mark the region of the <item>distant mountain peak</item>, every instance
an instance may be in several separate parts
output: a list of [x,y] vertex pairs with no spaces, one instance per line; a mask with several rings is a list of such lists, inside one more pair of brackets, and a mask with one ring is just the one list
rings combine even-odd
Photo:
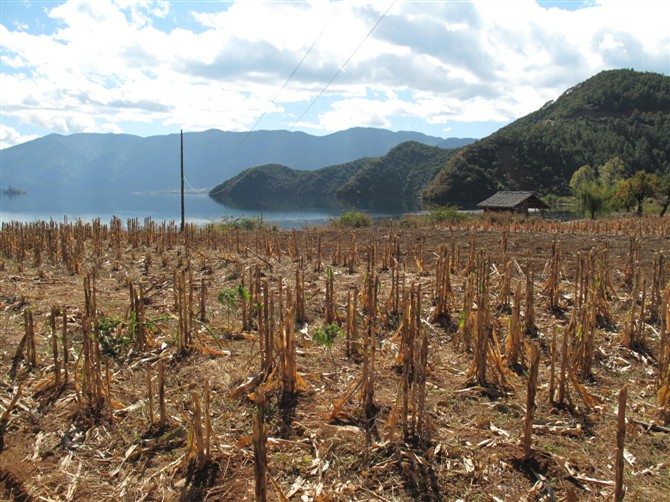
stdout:
[[[82,133],[69,135],[53,134],[2,150],[3,172],[7,182],[25,188],[31,193],[88,191],[104,186],[108,193],[124,192],[175,191],[180,187],[180,134],[176,133],[167,135],[144,137],[126,134]],[[395,132],[371,128],[357,128],[320,136],[314,136],[303,132],[282,130],[276,131],[230,132],[213,129],[201,132],[184,132],[184,145],[186,177],[191,185],[201,187],[212,187],[250,167],[265,164],[282,164],[296,169],[311,170],[352,161],[364,157],[384,155],[394,146],[410,139],[433,145],[441,144],[447,139],[410,132]]]

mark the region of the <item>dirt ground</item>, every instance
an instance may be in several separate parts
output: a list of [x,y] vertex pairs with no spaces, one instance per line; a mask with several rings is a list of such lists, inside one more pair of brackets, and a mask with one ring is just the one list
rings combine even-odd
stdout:
[[[151,223],[69,224],[5,225],[0,235],[0,413],[4,412],[4,448],[0,454],[0,500],[253,500],[255,486],[253,420],[258,409],[248,395],[257,389],[250,380],[262,370],[258,326],[253,319],[244,326],[240,298],[229,308],[218,301],[220,291],[236,291],[256,273],[276,293],[272,318],[279,318],[278,284],[296,291],[296,267],[303,266],[306,322],[295,325],[297,371],[305,385],[294,394],[283,393],[280,377],[264,375],[268,500],[338,501],[353,500],[613,500],[617,447],[617,399],[621,388],[627,386],[624,482],[627,500],[670,500],[670,426],[658,400],[663,313],[636,321],[643,343],[627,348],[623,337],[633,309],[648,308],[654,279],[664,290],[670,283],[670,266],[654,274],[660,251],[670,256],[670,223],[651,218],[567,223],[472,220],[428,228],[417,221],[392,222],[365,229],[314,228],[297,231],[190,229],[180,236],[175,227]],[[522,285],[521,318],[525,321],[527,275],[532,267],[534,330],[525,335],[521,360],[486,383],[472,381],[474,349],[463,340],[462,324],[469,264],[481,252],[490,259],[488,296],[494,301],[503,286],[508,261],[511,291]],[[555,361],[561,361],[561,341],[575,309],[579,260],[597,253],[612,286],[606,300],[609,318],[597,320],[589,377],[566,383],[569,397],[561,404],[549,398],[553,335],[559,341]],[[406,291],[421,285],[420,331],[428,336],[423,433],[404,437],[397,417],[404,371],[398,363],[400,314],[390,312],[387,301],[394,272],[383,263],[392,254]],[[312,339],[325,322],[328,270],[332,270],[336,318],[346,332],[348,294],[363,290],[369,261],[379,282],[374,374],[374,415],[364,415],[360,392],[353,392],[346,403],[339,402],[363,372],[359,348],[348,358],[342,336],[330,348]],[[86,323],[85,276],[94,276],[95,319],[108,322],[101,362],[102,398],[95,406],[86,396],[83,340]],[[525,352],[532,342],[541,348],[531,455],[524,455],[522,427],[526,413],[529,366]],[[448,322],[432,322],[438,257],[448,256],[452,291]],[[180,351],[180,317],[175,282],[182,270],[192,287],[190,314],[191,344]],[[202,401],[201,415],[212,423],[209,452],[202,466],[198,466],[194,394]],[[503,357],[514,309],[492,304],[491,326]],[[560,247],[558,307],[549,309],[548,288],[554,241]],[[138,294],[147,342],[140,348],[129,282]],[[166,421],[159,424],[158,362],[164,366]],[[27,311],[32,315],[36,354],[32,362],[29,346],[19,347],[27,329]],[[63,310],[66,318],[69,382],[63,385]],[[51,314],[54,307],[60,370],[56,385]],[[625,280],[632,262],[641,275],[638,291]],[[490,349],[488,375],[495,375],[495,350]],[[361,295],[356,318],[360,327],[364,321]],[[210,390],[209,410],[205,409],[205,382]],[[343,412],[334,417],[332,411],[339,403]],[[586,285],[592,296],[599,284]],[[150,402],[147,372],[153,385]]]

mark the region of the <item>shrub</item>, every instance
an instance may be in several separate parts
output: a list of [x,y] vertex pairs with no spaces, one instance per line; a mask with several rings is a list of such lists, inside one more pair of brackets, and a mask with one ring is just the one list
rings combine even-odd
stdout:
[[470,215],[459,210],[457,206],[449,205],[444,206],[434,206],[430,208],[427,217],[428,221],[433,224],[436,224],[444,222],[459,222],[468,219]]
[[338,222],[340,226],[358,228],[371,226],[373,221],[371,216],[361,212],[352,210],[347,212],[340,216]]
[[212,225],[216,228],[223,231],[236,230],[256,230],[264,227],[265,225],[261,217],[240,217],[236,218],[230,217],[226,217]]

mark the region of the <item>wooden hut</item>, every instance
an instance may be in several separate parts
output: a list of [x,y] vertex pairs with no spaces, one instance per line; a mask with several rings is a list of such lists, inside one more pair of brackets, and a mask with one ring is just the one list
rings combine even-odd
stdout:
[[528,215],[530,209],[535,209],[542,212],[550,207],[539,198],[532,191],[500,191],[480,203],[476,206],[486,212],[511,212],[509,213]]

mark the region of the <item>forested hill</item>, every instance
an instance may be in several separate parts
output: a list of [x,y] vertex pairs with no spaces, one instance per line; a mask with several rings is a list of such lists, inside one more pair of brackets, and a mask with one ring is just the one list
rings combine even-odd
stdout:
[[574,171],[586,164],[597,168],[613,157],[620,157],[624,162],[628,176],[641,169],[651,172],[670,172],[670,77],[653,73],[643,73],[630,70],[611,70],[603,72],[568,90],[555,101],[501,129],[492,135],[460,150],[446,165],[423,192],[424,198],[432,202],[457,204],[462,207],[471,207],[500,189],[513,190],[533,190],[541,194],[569,194],[569,181]]
[[338,198],[354,202],[361,206],[382,204],[387,201],[416,197],[424,186],[433,179],[455,151],[413,142],[406,142],[393,148],[386,156],[360,159],[352,162],[311,171],[295,170],[282,165],[270,164],[250,168],[210,190],[210,196],[221,202],[241,207],[259,207],[265,203],[277,206],[278,201],[294,206],[322,205],[325,200]]
[[229,206],[245,208],[262,208],[268,206],[278,208],[283,206],[294,207],[320,205],[323,199],[333,199],[338,188],[348,181],[368,160],[360,159],[349,163],[327,167],[314,171],[296,170],[283,165],[275,164],[267,164],[250,168],[245,170],[236,176],[214,187],[209,193],[210,197]]

